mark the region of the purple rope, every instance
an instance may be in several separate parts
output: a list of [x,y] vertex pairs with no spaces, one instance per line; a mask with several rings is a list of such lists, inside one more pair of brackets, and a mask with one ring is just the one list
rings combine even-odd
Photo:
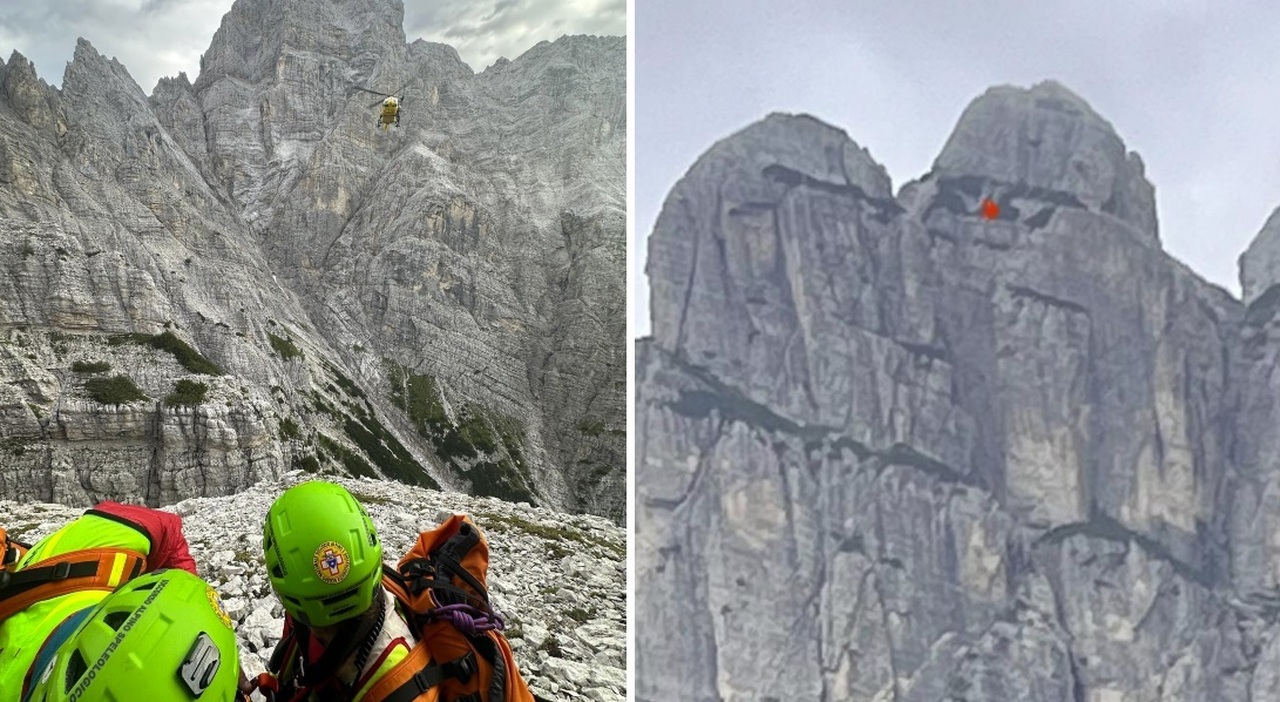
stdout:
[[473,636],[486,631],[495,630],[502,631],[505,625],[501,616],[493,612],[485,612],[467,604],[454,604],[437,607],[432,612],[432,617],[448,620],[454,626],[465,634]]

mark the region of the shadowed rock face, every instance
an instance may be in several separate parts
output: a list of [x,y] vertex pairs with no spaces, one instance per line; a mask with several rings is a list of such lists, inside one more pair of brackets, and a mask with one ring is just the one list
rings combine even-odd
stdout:
[[[1049,82],[1027,89],[993,88],[966,109],[933,171],[891,196],[884,170],[842,132],[806,116],[772,115],[713,146],[671,191],[649,242],[654,336],[637,342],[637,536],[637,699],[918,701],[1253,700],[1278,698],[1276,619],[1280,609],[1280,434],[1275,420],[1278,286],[1246,307],[1159,249],[1152,187],[1110,126],[1064,87]],[[997,220],[979,215],[984,197],[1001,205]],[[1256,283],[1265,291],[1280,275]]]
[[[194,85],[185,75],[161,80],[148,99],[122,66],[81,40],[59,91],[41,82],[26,59],[15,53],[0,73],[0,220],[10,243],[0,254],[0,365],[3,369],[0,492],[9,497],[81,503],[106,498],[167,502],[193,495],[224,495],[292,467],[387,477],[621,518],[624,513],[625,40],[621,37],[562,37],[476,74],[447,45],[405,41],[400,0],[237,0],[211,42]],[[375,99],[356,85],[404,95],[401,127],[375,129]],[[103,383],[121,374],[138,395]]]

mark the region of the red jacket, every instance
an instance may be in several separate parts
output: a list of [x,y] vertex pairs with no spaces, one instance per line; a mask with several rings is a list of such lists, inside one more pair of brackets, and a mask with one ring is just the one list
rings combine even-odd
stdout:
[[151,541],[151,551],[147,559],[147,565],[150,570],[165,568],[179,568],[197,575],[195,560],[190,555],[187,542],[182,532],[182,519],[176,515],[142,506],[103,501],[86,513],[118,522],[134,528],[143,533]]

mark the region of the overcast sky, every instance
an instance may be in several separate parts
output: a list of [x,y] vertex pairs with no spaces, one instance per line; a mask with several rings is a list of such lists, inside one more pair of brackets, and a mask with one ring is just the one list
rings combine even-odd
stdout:
[[[38,74],[49,84],[60,87],[66,63],[71,60],[78,36],[87,39],[100,54],[120,61],[146,93],[150,93],[160,77],[186,72],[192,82],[198,76],[200,56],[207,48],[233,0],[0,0],[0,59],[7,60],[15,48],[34,63]],[[410,42],[418,38],[451,44],[477,73],[502,56],[513,59],[541,40],[554,40],[565,34],[626,34],[626,0],[405,0],[405,35]]]
[[1028,86],[1047,78],[1059,79],[1111,122],[1129,149],[1140,153],[1156,193],[1163,248],[1205,278],[1239,295],[1236,261],[1280,200],[1280,3],[1167,0],[1071,0],[1064,2],[913,0],[813,0],[799,5],[755,0],[641,0],[635,10],[636,163],[631,273],[631,332],[639,337],[649,331],[648,288],[642,272],[646,239],[670,187],[711,144],[772,111],[807,112],[843,129],[888,169],[896,189],[928,171],[966,105],[993,84]]

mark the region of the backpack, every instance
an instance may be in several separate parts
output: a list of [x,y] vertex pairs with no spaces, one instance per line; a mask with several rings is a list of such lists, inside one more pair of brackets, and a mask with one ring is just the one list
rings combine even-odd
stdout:
[[[489,603],[486,582],[489,553],[487,540],[468,516],[456,514],[432,530],[421,532],[415,544],[394,568],[383,565],[382,586],[396,598],[396,608],[417,638],[407,657],[390,670],[361,698],[361,702],[535,702],[515,663],[509,643],[502,633],[503,623]],[[304,651],[308,631],[295,622],[293,630],[277,645],[268,667],[272,674],[290,670],[294,659]],[[279,686],[270,674],[259,677],[259,688]]]
[[48,557],[17,571],[17,565],[30,548],[28,544],[9,538],[5,529],[0,526],[0,551],[3,555],[0,570],[0,622],[31,605],[44,600],[81,590],[97,589],[109,592],[146,570],[146,555],[134,550],[108,547],[77,550]]

